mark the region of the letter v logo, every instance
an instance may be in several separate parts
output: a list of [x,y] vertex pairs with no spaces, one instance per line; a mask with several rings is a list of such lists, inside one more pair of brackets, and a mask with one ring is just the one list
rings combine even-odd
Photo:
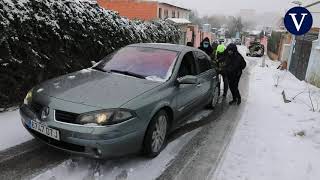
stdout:
[[284,18],[284,24],[287,30],[291,33],[295,35],[302,35],[306,33],[312,28],[313,20],[312,14],[305,8],[301,7],[294,7],[287,12]]
[[305,18],[308,14],[306,13],[302,13],[301,16],[302,14],[302,18],[300,22],[299,21],[299,25],[296,17],[297,14],[295,13],[289,13],[290,17],[291,16],[295,26],[298,32],[299,30],[300,32],[300,29]]

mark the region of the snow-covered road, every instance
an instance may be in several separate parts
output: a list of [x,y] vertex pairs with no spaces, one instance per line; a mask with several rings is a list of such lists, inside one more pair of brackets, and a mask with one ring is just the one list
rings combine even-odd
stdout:
[[102,179],[106,180],[125,179],[154,179],[161,175],[168,165],[185,145],[187,143],[188,143],[193,136],[200,131],[201,128],[184,135],[177,140],[169,144],[161,154],[157,157],[153,159],[147,159],[139,156],[133,157],[124,158],[116,160],[107,161],[103,162],[92,160],[80,158],[81,159],[72,160],[70,159],[51,169],[50,169],[34,178],[32,180],[45,180],[60,179],[77,180],[96,179],[94,180]]

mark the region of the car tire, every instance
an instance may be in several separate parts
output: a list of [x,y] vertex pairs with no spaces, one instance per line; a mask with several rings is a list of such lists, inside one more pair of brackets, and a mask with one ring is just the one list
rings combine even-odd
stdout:
[[144,141],[144,148],[143,146],[144,154],[148,157],[153,158],[159,155],[166,145],[167,136],[168,128],[169,117],[165,110],[161,110],[153,117],[148,127]]
[[213,109],[216,107],[219,101],[220,93],[220,87],[218,86],[216,86],[213,93],[212,98],[209,105],[210,108]]

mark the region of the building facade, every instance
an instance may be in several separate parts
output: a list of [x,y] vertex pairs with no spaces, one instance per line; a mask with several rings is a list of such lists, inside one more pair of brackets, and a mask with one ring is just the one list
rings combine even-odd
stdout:
[[126,17],[130,19],[151,20],[158,19],[177,18],[181,18],[189,20],[189,15],[191,11],[188,9],[170,4],[156,1],[138,0],[97,0],[97,2],[101,7],[119,12],[120,15]]
[[188,26],[192,24],[189,20],[189,15],[191,10],[181,7],[166,3],[156,1],[142,0],[96,0],[100,7],[111,10],[116,11],[122,16],[129,18],[127,19],[135,20],[135,19],[148,21],[152,20],[161,19],[175,23],[179,26],[182,33],[181,40],[180,38],[179,44],[187,44],[187,35],[189,30]]

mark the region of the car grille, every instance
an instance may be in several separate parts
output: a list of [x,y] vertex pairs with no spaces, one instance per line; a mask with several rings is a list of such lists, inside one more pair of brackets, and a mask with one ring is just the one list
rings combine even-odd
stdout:
[[76,124],[76,120],[79,115],[80,114],[73,113],[57,110],[55,110],[55,119],[58,121],[68,123]]

